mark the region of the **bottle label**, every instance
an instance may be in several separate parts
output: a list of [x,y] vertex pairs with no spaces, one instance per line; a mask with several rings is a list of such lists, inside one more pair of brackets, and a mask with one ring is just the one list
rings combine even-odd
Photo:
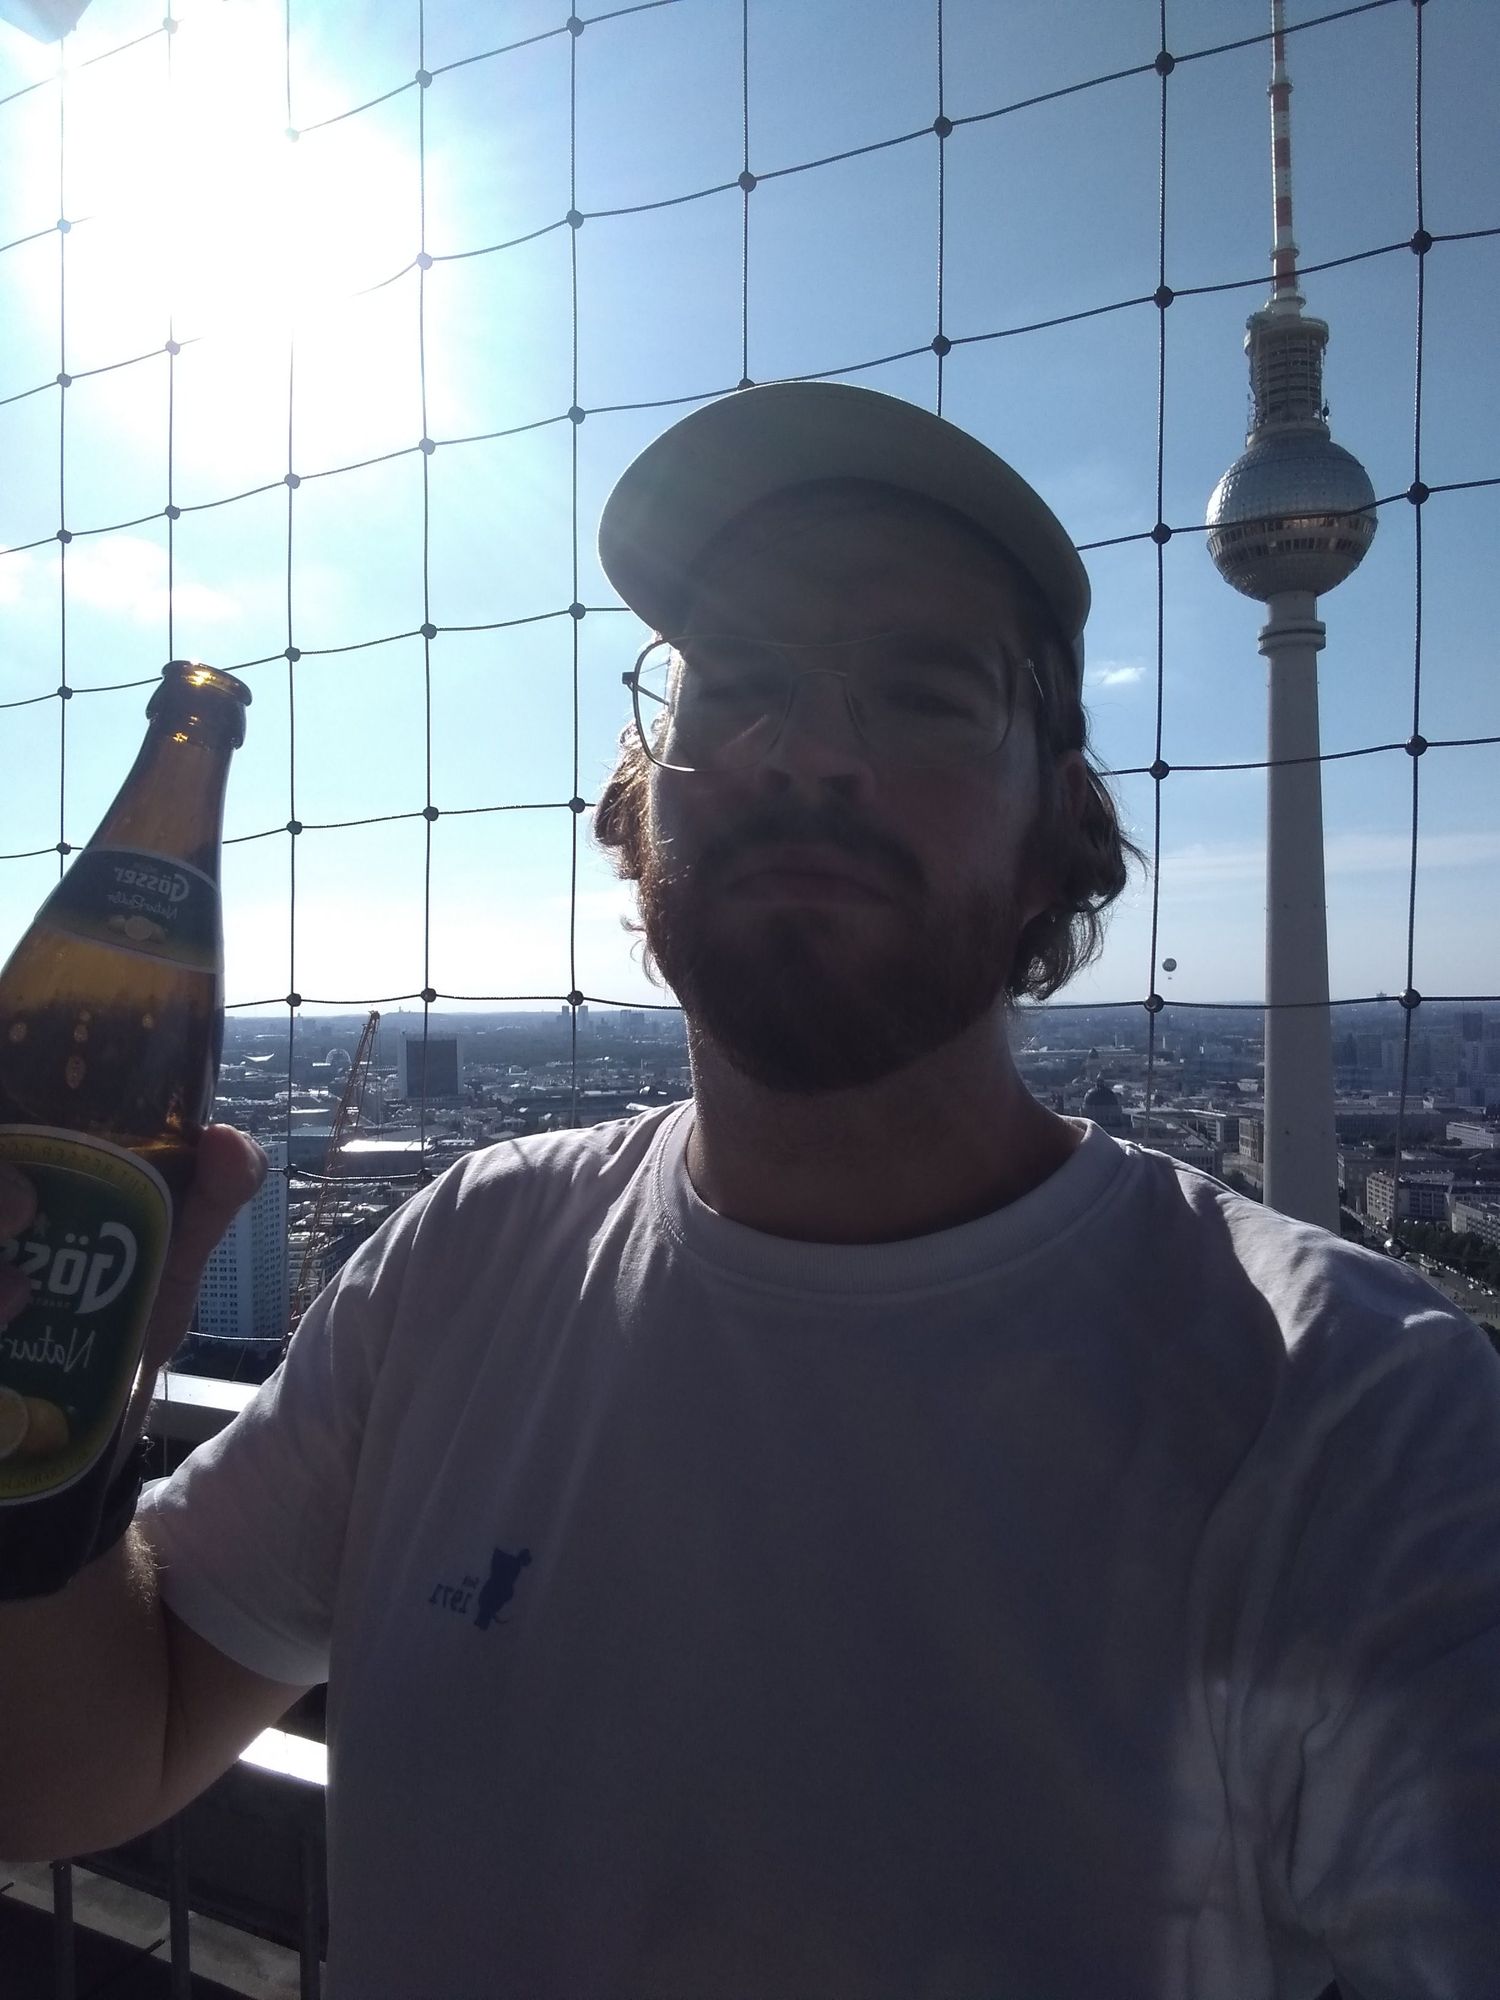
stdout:
[[131,1392],[171,1229],[172,1199],[164,1179],[141,1157],[98,1138],[42,1126],[0,1126],[0,1159],[18,1167],[36,1187],[39,1208],[22,1237],[0,1240],[0,1257],[30,1279],[32,1302],[0,1329],[0,1506],[47,1497],[83,1477],[109,1446]]
[[81,851],[39,913],[40,921],[97,943],[197,970],[216,972],[219,957],[220,901],[218,884],[208,875],[183,861],[141,850],[90,846]]

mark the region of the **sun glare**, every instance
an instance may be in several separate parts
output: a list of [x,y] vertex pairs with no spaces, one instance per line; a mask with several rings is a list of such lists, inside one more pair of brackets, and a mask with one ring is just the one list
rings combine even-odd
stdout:
[[[367,115],[292,139],[285,112],[284,26],[280,5],[253,3],[193,9],[172,36],[170,89],[161,47],[152,45],[127,81],[111,62],[69,76],[65,198],[74,231],[70,238],[67,304],[70,334],[89,347],[88,366],[123,358],[169,339],[264,350],[336,320],[351,295],[392,276],[412,261],[418,245],[404,239],[416,174],[415,143],[401,144]],[[264,368],[245,370],[242,390],[214,414],[225,443],[284,427],[284,391]],[[348,342],[348,363],[328,390],[352,418],[375,394],[391,363],[378,341]]]

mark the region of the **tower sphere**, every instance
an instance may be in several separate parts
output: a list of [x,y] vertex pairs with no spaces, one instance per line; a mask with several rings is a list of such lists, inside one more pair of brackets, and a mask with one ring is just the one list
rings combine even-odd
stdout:
[[1218,483],[1208,503],[1208,551],[1224,579],[1245,595],[1263,602],[1285,591],[1328,592],[1352,573],[1370,546],[1377,528],[1373,487],[1358,459],[1328,438],[1325,426],[1275,428],[1257,435]]

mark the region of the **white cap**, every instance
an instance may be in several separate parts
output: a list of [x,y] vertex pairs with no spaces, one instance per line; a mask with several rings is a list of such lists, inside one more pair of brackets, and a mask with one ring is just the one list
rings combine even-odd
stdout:
[[678,627],[694,562],[718,532],[757,501],[783,489],[818,480],[848,478],[876,481],[928,497],[966,516],[1008,553],[1031,578],[1072,648],[1082,685],[1082,634],[1091,598],[1086,570],[1066,531],[1035,491],[1009,465],[968,432],[902,398],[860,387],[829,382],[783,382],[737,391],[699,407],[649,444],[618,478],[601,515],[597,550],[604,572],[627,605],[655,631],[671,637]]

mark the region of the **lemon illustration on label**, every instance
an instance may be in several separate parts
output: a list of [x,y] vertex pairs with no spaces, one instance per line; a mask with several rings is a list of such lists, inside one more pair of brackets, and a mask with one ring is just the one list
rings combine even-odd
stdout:
[[10,1387],[0,1385],[0,1461],[9,1457],[23,1444],[30,1425],[30,1416],[26,1399]]
[[28,1426],[20,1455],[29,1458],[54,1456],[65,1450],[69,1442],[69,1428],[66,1414],[56,1403],[45,1398],[29,1396],[25,1399]]

